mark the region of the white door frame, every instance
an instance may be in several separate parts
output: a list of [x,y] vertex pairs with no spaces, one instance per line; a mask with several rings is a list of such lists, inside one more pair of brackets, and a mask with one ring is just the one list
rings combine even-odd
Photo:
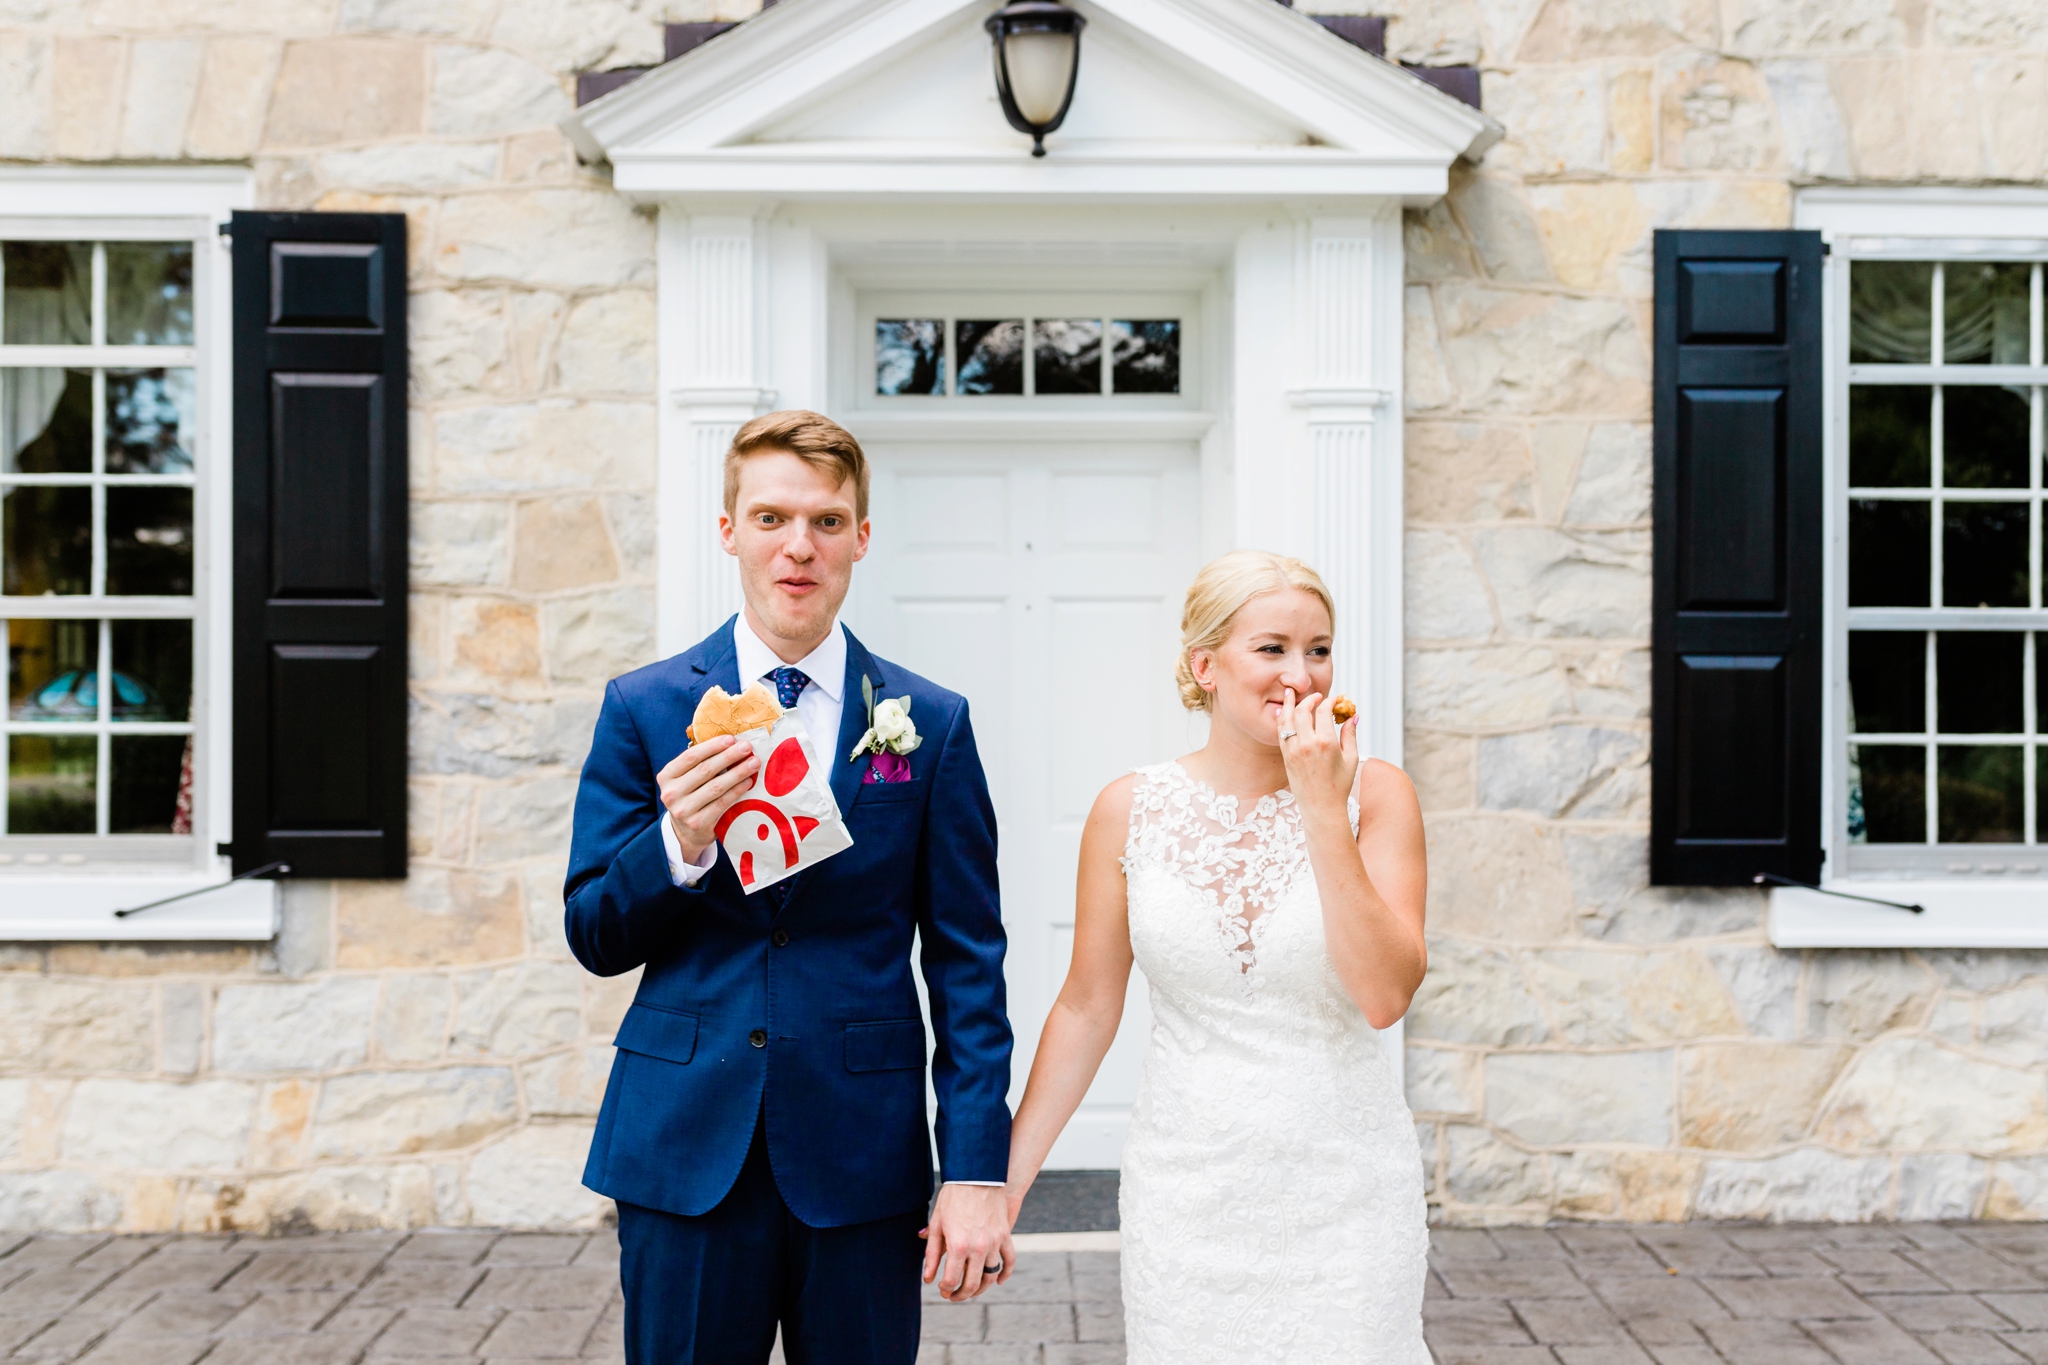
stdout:
[[[1119,416],[1117,423],[1199,438],[1204,456],[1204,555],[1239,546],[1268,548],[1305,557],[1325,577],[1336,601],[1336,677],[1360,700],[1363,749],[1398,765],[1402,760],[1402,245],[1399,201],[1383,197],[1328,206],[1124,207],[1098,214],[1077,206],[1023,226],[1074,242],[1173,240],[1199,221],[1215,249],[1217,282],[1202,318],[1209,337],[1202,409]],[[694,202],[674,197],[661,203],[658,238],[659,421],[657,639],[664,657],[691,645],[738,608],[737,574],[717,540],[724,452],[738,426],[756,414],[787,407],[814,407],[873,437],[899,435],[919,418],[882,415],[853,401],[844,353],[834,365],[834,339],[854,301],[845,261],[878,239],[938,240],[967,245],[1015,241],[1021,216],[1014,206]],[[1076,435],[1071,418],[1006,419],[1007,434],[1052,441]],[[1398,1023],[1385,1037],[1399,1065],[1402,1033]],[[936,422],[974,421],[948,412]]]
[[[1402,489],[1401,370],[1402,247],[1398,202],[1382,198],[1323,212],[1280,206],[1231,211],[1224,224],[1219,305],[1205,315],[1212,355],[1203,410],[1118,417],[1134,426],[1202,433],[1205,467],[1214,471],[1204,512],[1206,553],[1250,545],[1300,555],[1318,568],[1336,596],[1337,677],[1360,697],[1362,735],[1368,752],[1399,764],[1402,752],[1401,581]],[[833,222],[849,216],[844,206],[695,204],[674,198],[661,204],[658,242],[659,421],[657,639],[664,656],[688,646],[737,608],[737,579],[716,538],[723,453],[738,425],[780,407],[810,407],[880,435],[890,422],[871,411],[852,411],[833,375],[832,344],[840,273]],[[1001,242],[1018,214],[921,205],[876,208],[858,219],[864,237],[940,233],[957,242]],[[1114,225],[1122,237],[1172,237],[1191,209],[1118,209]],[[1064,213],[1064,236],[1087,242],[1087,213]],[[1052,439],[1058,419],[1024,419]]]

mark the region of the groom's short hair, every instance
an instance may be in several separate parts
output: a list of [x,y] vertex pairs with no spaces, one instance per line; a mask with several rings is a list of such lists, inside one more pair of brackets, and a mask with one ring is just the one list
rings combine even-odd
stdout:
[[869,466],[861,446],[851,433],[830,419],[813,411],[792,409],[770,413],[751,420],[736,432],[724,461],[723,507],[728,517],[736,518],[741,465],[749,455],[775,451],[791,453],[818,471],[832,475],[836,486],[852,479],[855,487],[857,521],[867,520],[869,496]]

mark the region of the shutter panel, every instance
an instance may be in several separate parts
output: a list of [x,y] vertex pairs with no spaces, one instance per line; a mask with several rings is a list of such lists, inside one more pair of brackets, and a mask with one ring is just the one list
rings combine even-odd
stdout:
[[279,860],[297,877],[403,877],[406,871],[407,565],[407,426],[406,229],[403,215],[236,212],[232,220],[234,295],[234,809],[233,866],[240,873]]
[[1655,239],[1655,420],[1651,880],[1658,885],[1749,885],[1760,872],[1811,882],[1820,874],[1823,602],[1822,243],[1812,231],[1662,231]]

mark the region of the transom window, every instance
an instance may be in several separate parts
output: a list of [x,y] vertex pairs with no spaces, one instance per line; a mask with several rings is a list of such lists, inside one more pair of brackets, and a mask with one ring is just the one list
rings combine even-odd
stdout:
[[875,320],[875,394],[887,396],[1110,394],[1178,394],[1181,390],[1181,322],[1177,319],[1122,319],[1110,317],[1024,317],[1002,318],[924,317]]
[[2048,764],[2040,750],[2048,714],[2042,562],[2043,494],[2043,278],[2039,261],[1943,255],[1920,248],[1923,259],[1856,258],[1850,261],[1844,384],[1836,391],[1847,476],[1847,832],[1851,869],[2038,873],[2048,830]]
[[[189,835],[192,831],[195,574],[195,463],[198,392],[192,241],[0,241],[0,629],[7,641],[7,699],[0,721],[7,780],[0,787],[0,835],[13,836]],[[0,861],[13,861],[19,838],[0,842]]]

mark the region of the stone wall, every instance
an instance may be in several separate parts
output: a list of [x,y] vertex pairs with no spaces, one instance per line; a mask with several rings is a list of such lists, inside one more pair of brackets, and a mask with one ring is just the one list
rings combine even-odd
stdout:
[[[1433,963],[1408,1029],[1410,1081],[1442,1219],[2048,1216],[2048,980],[2039,958],[2016,954],[1778,954],[1764,942],[1758,896],[1646,888],[1650,229],[1665,225],[1782,226],[1801,182],[2041,180],[2048,152],[2048,10],[2020,0],[1370,0],[1399,59],[1483,65],[1486,103],[1510,136],[1408,226],[1409,762],[1430,813]],[[244,163],[256,168],[259,206],[405,211],[411,223],[414,489],[413,873],[405,883],[294,884],[272,947],[20,945],[0,949],[0,1226],[146,1229],[589,1223],[601,1207],[576,1181],[629,978],[596,981],[568,959],[558,895],[573,784],[604,678],[652,657],[653,231],[553,130],[578,69],[658,61],[663,21],[745,17],[744,0],[0,0],[0,160]]]
[[1507,126],[1506,140],[1455,178],[1447,201],[1407,217],[1408,762],[1429,814],[1432,970],[1409,1020],[1409,1091],[1433,1165],[1432,1202],[1444,1222],[1717,1218],[2048,1217],[2048,963],[2039,954],[1779,953],[1766,944],[1760,895],[1647,887],[1651,232],[1657,226],[1787,226],[1799,184],[2030,181],[2048,176],[2048,11],[2030,0],[1670,0],[1417,1],[1393,7],[1388,54],[1416,61],[1481,63],[1486,108]]
[[274,947],[16,945],[0,949],[0,1227],[163,1229],[591,1223],[601,1209],[578,1179],[616,1028],[635,981],[592,979],[566,952],[560,896],[573,787],[605,679],[653,658],[654,226],[577,160],[553,124],[570,106],[576,69],[660,61],[663,21],[744,16],[679,0],[0,0],[0,159],[36,162],[237,162],[255,167],[258,207],[404,211],[410,224],[412,385],[412,875],[403,883],[298,883],[287,891],[284,936]]

